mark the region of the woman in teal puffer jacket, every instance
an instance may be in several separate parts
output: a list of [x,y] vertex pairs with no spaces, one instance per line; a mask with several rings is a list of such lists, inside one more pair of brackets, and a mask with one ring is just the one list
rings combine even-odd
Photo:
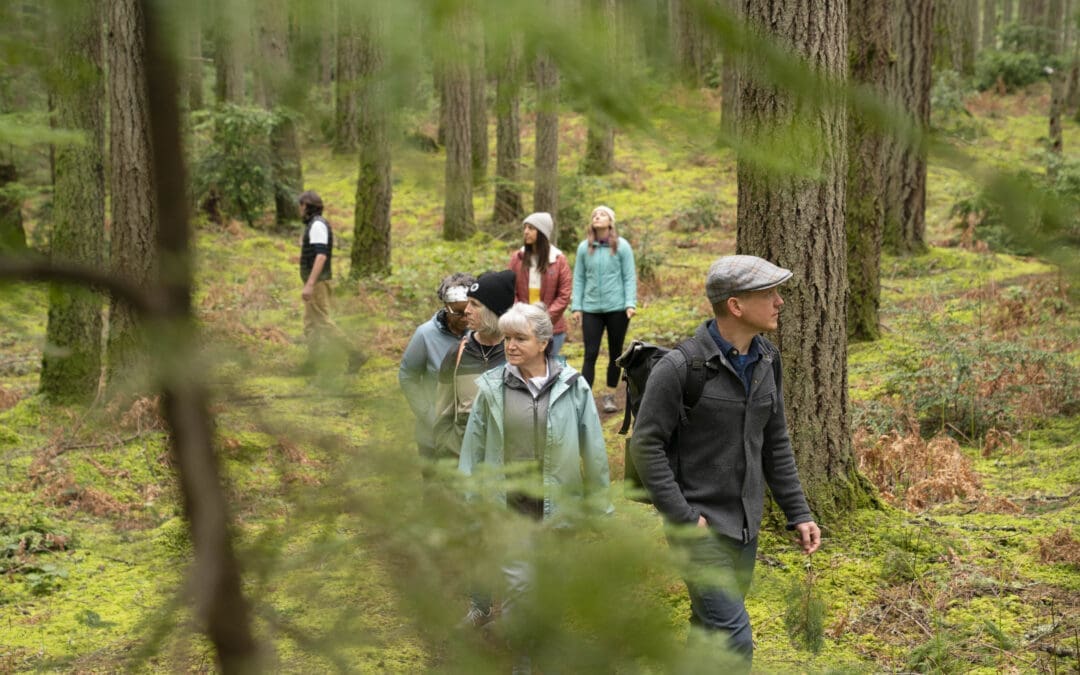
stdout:
[[634,255],[629,243],[615,232],[615,212],[609,207],[601,205],[595,208],[591,215],[587,239],[578,246],[573,277],[571,308],[574,323],[581,323],[585,351],[582,375],[592,388],[594,382],[595,368],[604,332],[607,331],[609,361],[606,373],[606,384],[610,391],[604,393],[602,405],[604,412],[617,412],[617,406],[613,393],[618,384],[620,371],[614,360],[621,354],[630,321],[636,311],[636,275]]

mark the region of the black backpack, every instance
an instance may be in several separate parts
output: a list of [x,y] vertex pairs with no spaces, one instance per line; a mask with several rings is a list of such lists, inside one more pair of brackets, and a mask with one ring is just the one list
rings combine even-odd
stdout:
[[[615,362],[622,370],[621,378],[626,384],[626,400],[624,421],[618,433],[625,436],[637,417],[650,373],[655,365],[670,349],[658,345],[635,340]],[[683,353],[688,369],[683,395],[683,409],[679,425],[686,423],[688,413],[700,400],[708,374],[705,362],[705,356],[695,340],[689,339],[678,344],[675,348]],[[630,452],[631,439],[627,438],[624,450],[624,491],[628,498],[644,503],[652,503],[642,484]]]

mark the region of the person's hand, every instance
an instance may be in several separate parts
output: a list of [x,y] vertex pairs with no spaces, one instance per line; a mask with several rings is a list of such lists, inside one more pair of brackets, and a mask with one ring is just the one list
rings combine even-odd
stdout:
[[797,541],[805,553],[809,555],[815,552],[820,547],[820,530],[814,521],[810,521],[795,525],[795,529],[797,536]]
[[581,311],[573,311],[572,314],[572,319],[575,325],[580,324],[582,313]]
[[304,302],[309,302],[313,296],[314,290],[314,286],[306,283],[302,290],[302,298]]
[[697,527],[702,528],[708,528],[708,523],[703,515],[699,515],[697,523]]
[[627,309],[626,307],[626,315],[628,319],[632,319],[633,317],[636,313],[636,309],[632,307],[628,307]]

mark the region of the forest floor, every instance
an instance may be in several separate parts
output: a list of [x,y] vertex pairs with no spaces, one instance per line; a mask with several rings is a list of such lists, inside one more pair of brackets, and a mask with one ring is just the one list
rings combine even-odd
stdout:
[[[849,347],[849,378],[855,442],[864,474],[878,487],[881,504],[823,524],[823,549],[808,560],[777,530],[764,531],[749,606],[757,643],[755,670],[762,672],[1075,672],[1080,669],[1080,412],[1080,320],[1064,276],[1044,261],[994,252],[962,235],[949,210],[977,190],[970,177],[932,162],[928,188],[928,229],[933,245],[925,255],[882,259],[882,340]],[[501,269],[520,238],[519,227],[483,231],[462,244],[440,240],[442,157],[403,148],[395,155],[392,275],[346,283],[356,165],[311,139],[304,166],[306,186],[321,192],[336,230],[337,321],[372,357],[356,377],[332,368],[314,378],[304,376],[296,231],[201,224],[198,234],[199,280],[196,304],[206,337],[200,369],[213,385],[219,454],[255,626],[273,652],[272,669],[286,672],[435,670],[494,672],[508,663],[497,638],[477,640],[452,629],[464,610],[469,566],[484,567],[456,506],[423,496],[409,413],[396,385],[397,362],[413,330],[437,309],[437,281],[449,271]],[[188,607],[191,553],[175,478],[154,399],[127,397],[86,407],[51,406],[36,393],[45,329],[48,289],[8,285],[0,300],[0,671],[212,671],[213,655]],[[630,135],[618,137],[615,175],[567,181],[562,197],[583,216],[593,204],[610,203],[645,272],[630,338],[672,343],[706,316],[702,280],[710,260],[735,250],[736,179],[732,155],[707,144]],[[610,528],[552,544],[551,569],[575,571],[547,587],[553,602],[575,603],[572,611],[538,620],[536,654],[573,672],[693,670],[681,657],[689,608],[652,509],[619,497]],[[959,147],[990,166],[1038,168],[1048,103],[1045,87],[1008,97],[971,97]],[[560,164],[568,174],[581,162],[586,128],[580,116],[565,114],[561,121]],[[671,108],[715,124],[719,108],[709,95],[672,94]],[[613,479],[622,478],[620,413],[603,417]],[[478,220],[491,213],[491,187],[476,194]],[[579,333],[563,349],[571,366],[583,359]],[[1080,127],[1066,124],[1065,151],[1080,147]],[[526,113],[522,152],[531,157],[532,117]]]

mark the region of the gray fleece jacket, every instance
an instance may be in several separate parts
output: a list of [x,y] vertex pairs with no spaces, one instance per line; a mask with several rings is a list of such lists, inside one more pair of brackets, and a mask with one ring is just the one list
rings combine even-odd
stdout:
[[698,328],[693,339],[706,357],[707,380],[699,403],[688,413],[686,424],[681,425],[682,393],[689,370],[681,350],[673,349],[658,362],[650,374],[631,441],[631,452],[637,470],[657,509],[673,524],[694,524],[702,514],[715,531],[744,543],[757,536],[762,517],[766,483],[787,518],[789,526],[813,520],[803,493],[786,425],[781,381],[780,354],[774,345],[760,335],[762,358],[754,369],[749,392],[709,334],[704,322]]

